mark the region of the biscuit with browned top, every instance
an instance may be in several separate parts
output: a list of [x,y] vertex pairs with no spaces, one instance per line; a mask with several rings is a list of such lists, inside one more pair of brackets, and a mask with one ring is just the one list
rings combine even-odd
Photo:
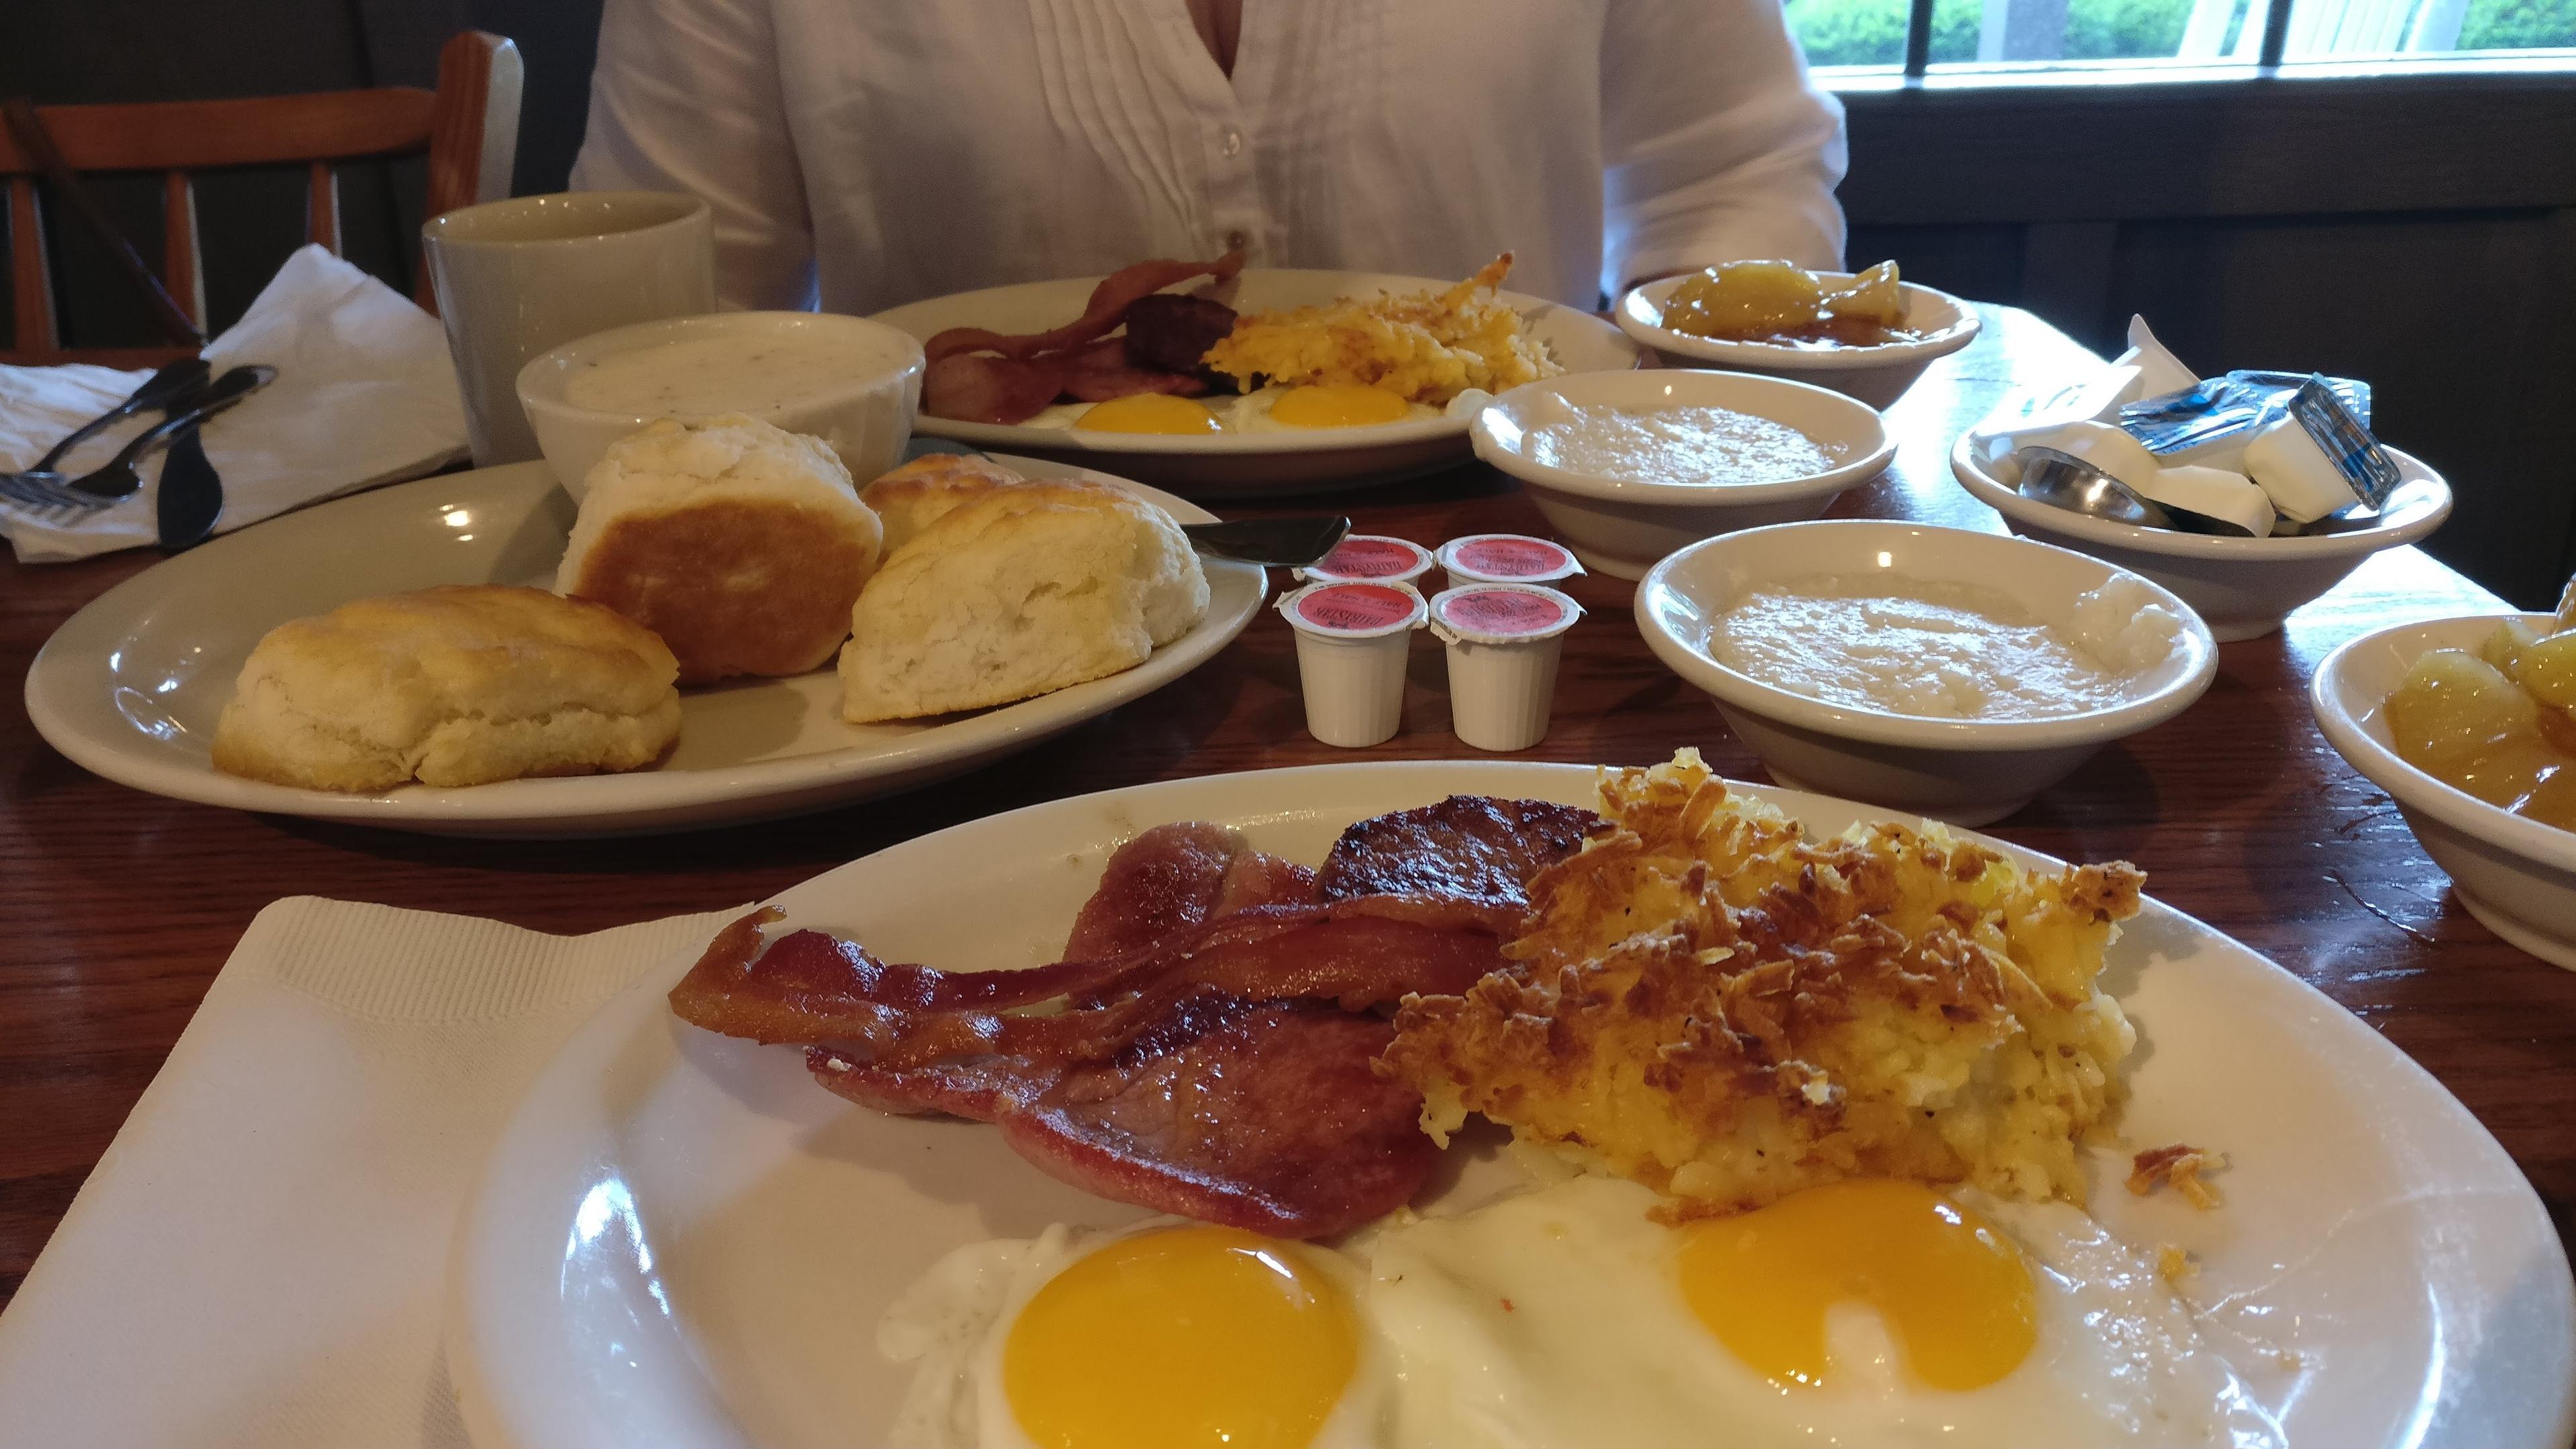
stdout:
[[827,663],[848,631],[849,611],[881,557],[882,528],[874,512],[860,501],[839,459],[823,442],[744,416],[726,416],[700,423],[658,422],[612,446],[592,472],[556,581],[561,593],[602,602],[662,635],[679,662],[681,683],[698,684],[733,677],[804,674]]

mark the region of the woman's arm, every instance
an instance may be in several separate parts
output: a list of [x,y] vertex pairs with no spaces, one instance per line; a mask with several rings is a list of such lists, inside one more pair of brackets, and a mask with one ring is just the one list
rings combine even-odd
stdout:
[[781,96],[781,80],[768,0],[606,0],[590,97],[586,136],[572,174],[572,186],[584,190],[638,189],[688,192],[706,199],[713,210],[717,297],[726,307],[798,309],[815,305],[812,225]]
[[1738,258],[1779,258],[1824,268],[1840,267],[1845,224],[1832,192],[1845,171],[1846,153],[1840,102],[1812,87],[1777,0],[1609,0],[1601,78],[1606,196],[1605,290],[1613,296],[1638,280]]

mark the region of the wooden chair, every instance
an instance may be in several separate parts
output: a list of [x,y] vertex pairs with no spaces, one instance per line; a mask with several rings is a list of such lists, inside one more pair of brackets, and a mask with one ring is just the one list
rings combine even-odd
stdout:
[[[512,40],[470,30],[453,37],[441,51],[436,92],[403,87],[228,100],[44,107],[36,112],[73,173],[160,173],[164,182],[163,287],[202,331],[205,307],[191,171],[301,163],[308,167],[307,236],[339,255],[342,240],[335,163],[427,154],[427,216],[507,195],[515,156],[523,65]],[[15,362],[97,361],[123,366],[147,365],[186,354],[178,347],[65,350],[61,345],[42,227],[38,161],[0,130],[0,177],[6,178],[15,324],[15,343],[0,358]],[[416,279],[415,300],[436,310],[424,267]]]

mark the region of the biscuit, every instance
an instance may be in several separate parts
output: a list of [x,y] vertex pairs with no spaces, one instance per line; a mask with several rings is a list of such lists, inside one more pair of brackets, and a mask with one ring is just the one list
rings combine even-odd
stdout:
[[932,452],[879,476],[860,490],[860,499],[877,512],[885,529],[885,551],[889,557],[943,515],[968,500],[1001,487],[1025,483],[1024,476],[984,456]]
[[804,673],[827,663],[845,635],[851,607],[881,558],[882,528],[874,512],[860,502],[842,463],[825,443],[739,414],[696,423],[661,420],[613,445],[587,477],[586,492],[556,580],[560,593],[606,604],[660,634],[679,661],[681,683],[700,684],[738,675],[777,676]]
[[378,791],[416,779],[435,787],[465,786],[519,777],[631,770],[659,759],[677,737],[680,720],[675,657],[653,633],[610,609],[526,587],[448,586],[365,599],[272,629],[254,648],[218,724],[212,762],[220,771],[277,784],[340,791]]
[[933,715],[1006,703],[1123,671],[1194,627],[1208,610],[1209,584],[1189,541],[1163,509],[1112,486],[1050,478],[991,490],[949,509],[895,553],[863,592],[853,613],[853,637],[840,656],[845,718],[861,723]]

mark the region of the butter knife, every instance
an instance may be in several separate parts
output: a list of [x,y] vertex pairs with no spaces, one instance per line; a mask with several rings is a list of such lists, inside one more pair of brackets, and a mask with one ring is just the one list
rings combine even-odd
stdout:
[[224,502],[220,480],[202,446],[197,426],[184,429],[166,448],[157,491],[159,545],[165,550],[174,551],[190,548],[210,535],[219,517]]

